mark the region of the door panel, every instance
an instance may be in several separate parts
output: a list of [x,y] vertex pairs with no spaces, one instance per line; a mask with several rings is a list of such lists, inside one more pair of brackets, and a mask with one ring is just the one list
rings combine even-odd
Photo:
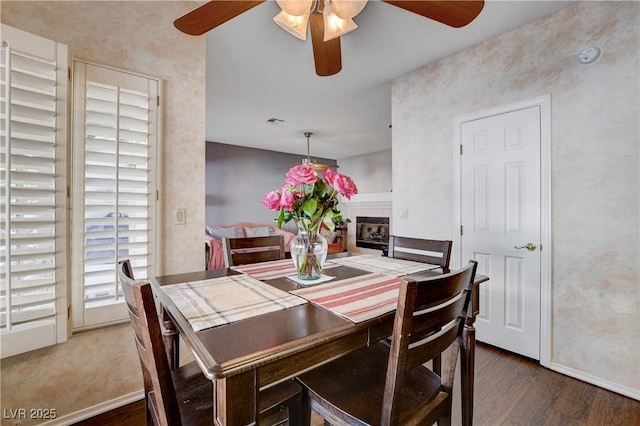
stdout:
[[[540,242],[541,234],[540,195],[540,108],[535,106],[462,123],[461,138],[463,148],[461,160],[461,217],[464,232],[461,241],[463,259],[476,259],[479,263],[478,272],[489,276],[491,280],[480,288],[480,314],[476,323],[478,340],[539,360],[540,330]],[[537,246],[533,251],[523,248],[528,242]]]

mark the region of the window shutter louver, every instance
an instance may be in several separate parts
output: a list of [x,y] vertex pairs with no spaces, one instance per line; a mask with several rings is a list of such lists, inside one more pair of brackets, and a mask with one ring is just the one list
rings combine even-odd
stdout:
[[65,284],[66,280],[65,248],[65,232],[66,188],[64,184],[66,139],[66,111],[62,110],[67,90],[67,52],[65,46],[2,25],[3,37],[1,72],[1,98],[0,197],[0,328],[2,335],[2,358],[66,340]]
[[74,142],[74,174],[74,231],[78,235],[74,239],[74,277],[82,277],[83,282],[74,287],[80,295],[74,298],[73,328],[90,327],[127,318],[121,291],[118,286],[115,266],[118,260],[130,259],[137,280],[147,278],[154,263],[156,153],[157,145],[156,112],[157,80],[79,62],[75,62],[75,99],[83,108],[75,108],[78,113]]

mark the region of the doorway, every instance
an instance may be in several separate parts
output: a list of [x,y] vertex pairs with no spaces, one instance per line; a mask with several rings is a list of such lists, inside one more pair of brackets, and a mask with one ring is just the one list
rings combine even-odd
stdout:
[[490,280],[480,287],[480,312],[476,320],[477,340],[538,360],[543,366],[550,363],[550,278],[551,244],[550,208],[550,95],[517,103],[465,115],[454,120],[455,169],[454,182],[455,235],[453,259],[454,265],[462,266],[470,259],[478,260],[478,273],[489,276]]

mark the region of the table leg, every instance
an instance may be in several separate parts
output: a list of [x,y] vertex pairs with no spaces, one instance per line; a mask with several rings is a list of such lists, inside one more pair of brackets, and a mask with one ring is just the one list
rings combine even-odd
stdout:
[[255,370],[251,370],[246,372],[223,379],[214,380],[214,421],[215,425],[223,426],[230,425],[253,425],[257,424],[258,413],[257,406],[257,399],[258,387]]
[[473,422],[474,385],[475,363],[475,329],[473,325],[474,318],[467,318],[463,331],[463,335],[461,357],[461,394],[462,416],[462,426],[471,426]]
[[161,310],[164,330],[163,331],[163,340],[169,364],[169,368],[173,370],[179,367],[179,334],[172,319],[166,310],[162,306]]

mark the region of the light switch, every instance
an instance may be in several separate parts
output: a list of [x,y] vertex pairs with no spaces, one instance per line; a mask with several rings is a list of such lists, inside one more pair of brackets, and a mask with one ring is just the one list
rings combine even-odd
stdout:
[[185,208],[175,209],[175,224],[178,225],[185,225],[186,223],[186,210]]

